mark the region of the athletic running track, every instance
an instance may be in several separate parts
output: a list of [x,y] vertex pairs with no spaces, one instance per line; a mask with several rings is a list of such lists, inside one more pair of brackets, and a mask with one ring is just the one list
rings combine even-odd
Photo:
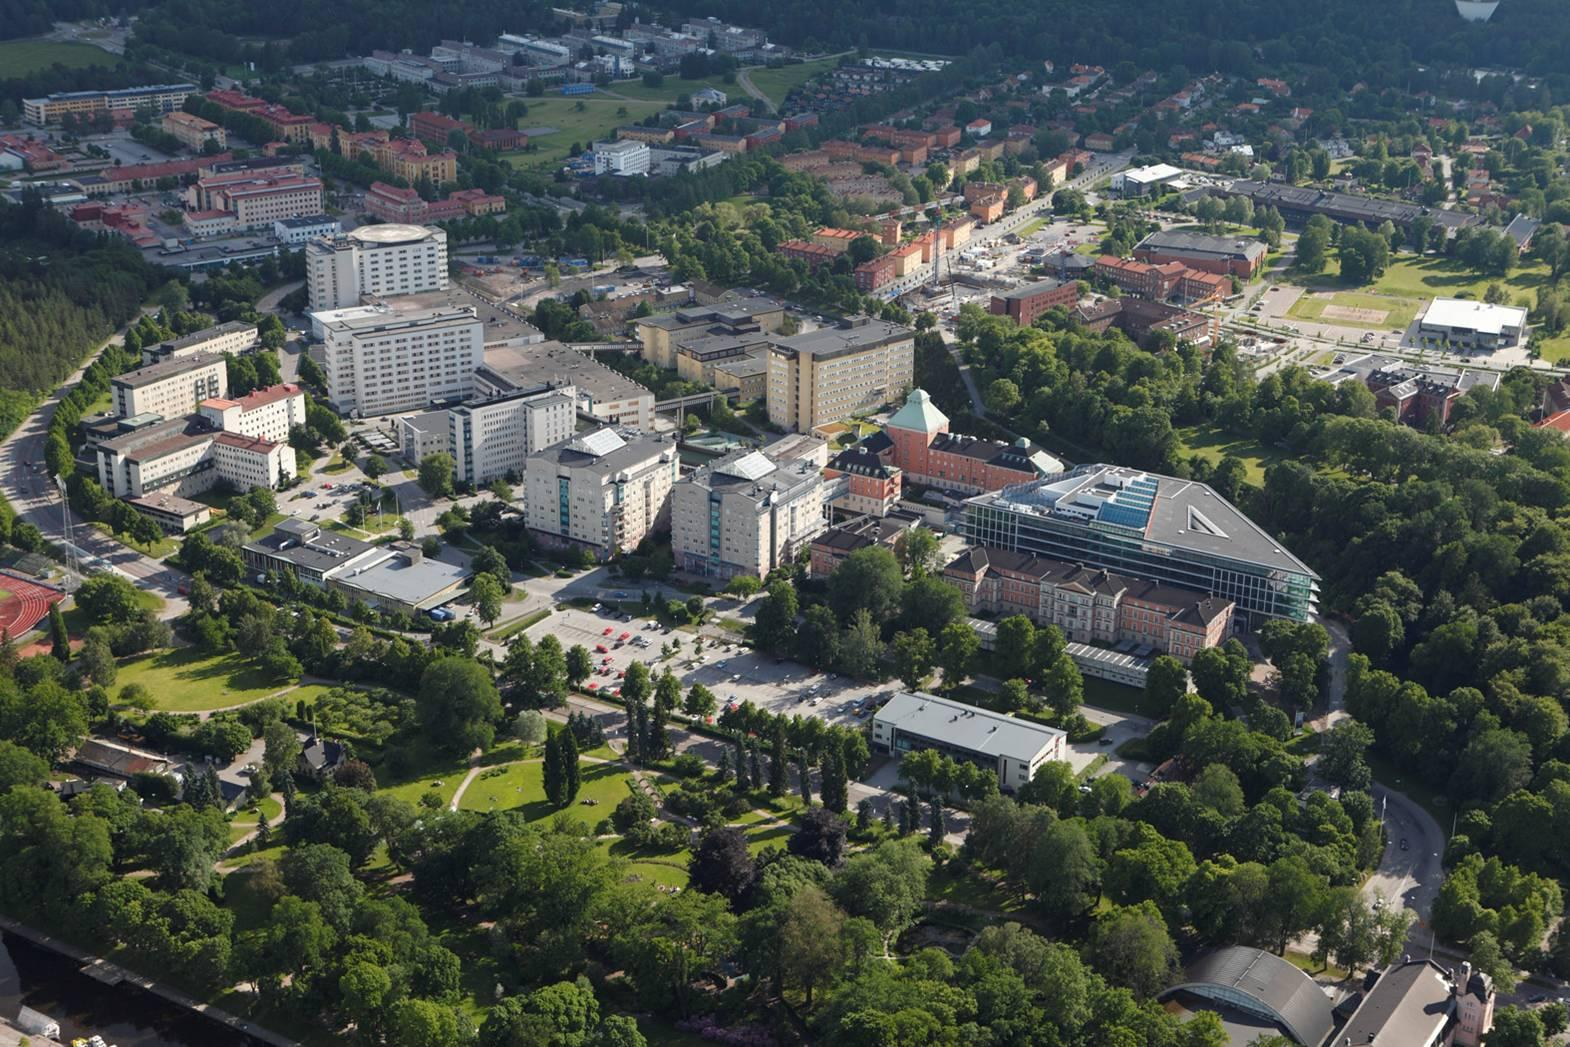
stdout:
[[64,594],[56,589],[34,583],[7,571],[0,571],[0,588],[11,594],[0,600],[0,627],[13,639],[20,639],[46,616],[51,605],[64,600]]

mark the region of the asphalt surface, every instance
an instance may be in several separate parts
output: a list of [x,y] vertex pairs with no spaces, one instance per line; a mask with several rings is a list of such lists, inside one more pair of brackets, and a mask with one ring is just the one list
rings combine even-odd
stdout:
[[[0,488],[20,518],[38,527],[51,542],[63,542],[62,505],[53,481],[44,470],[44,448],[49,424],[63,392],[76,384],[86,367],[86,362],[61,387],[0,444]],[[177,589],[189,576],[141,554],[98,532],[90,523],[72,511],[73,544],[90,557],[100,559],[141,588],[155,593],[166,601],[162,617],[172,618],[185,613],[186,602]]]

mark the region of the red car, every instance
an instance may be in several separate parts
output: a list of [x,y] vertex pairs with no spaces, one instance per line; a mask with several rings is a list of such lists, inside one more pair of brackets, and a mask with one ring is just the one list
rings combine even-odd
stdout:
[[606,627],[603,631],[602,635],[606,636],[610,636],[615,631],[613,627]]
[[625,675],[625,671],[619,671],[616,673],[617,679],[624,679],[626,674]]
[[595,648],[596,652],[604,654],[609,652],[607,648],[604,644],[597,644]]
[[598,682],[590,682],[588,685],[588,690],[593,691],[598,690],[599,686]]
[[618,638],[620,642],[625,642],[631,638],[631,632],[622,632]]

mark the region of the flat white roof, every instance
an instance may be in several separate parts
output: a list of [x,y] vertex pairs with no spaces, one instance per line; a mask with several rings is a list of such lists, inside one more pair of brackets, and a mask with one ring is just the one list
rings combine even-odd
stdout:
[[1162,163],[1134,169],[1123,173],[1124,179],[1142,183],[1147,182],[1157,182],[1176,177],[1184,173],[1181,169],[1172,165]]
[[1525,327],[1527,312],[1524,308],[1490,304],[1474,300],[1446,298],[1435,298],[1424,315],[1422,324],[1455,329],[1467,329],[1482,334],[1498,336],[1507,326],[1520,330]]
[[1028,764],[1036,762],[1044,753],[1058,747],[1067,735],[1060,730],[921,692],[899,692],[874,715],[877,721],[891,724],[899,730],[977,753],[1005,757]]

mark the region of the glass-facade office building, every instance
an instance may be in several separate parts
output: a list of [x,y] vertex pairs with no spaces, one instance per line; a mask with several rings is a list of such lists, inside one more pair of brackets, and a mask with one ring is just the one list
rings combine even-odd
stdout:
[[1176,585],[1230,599],[1250,621],[1271,616],[1305,622],[1316,609],[1318,575],[1207,485],[1116,466],[1090,465],[967,500],[963,530],[973,544],[1030,553]]

